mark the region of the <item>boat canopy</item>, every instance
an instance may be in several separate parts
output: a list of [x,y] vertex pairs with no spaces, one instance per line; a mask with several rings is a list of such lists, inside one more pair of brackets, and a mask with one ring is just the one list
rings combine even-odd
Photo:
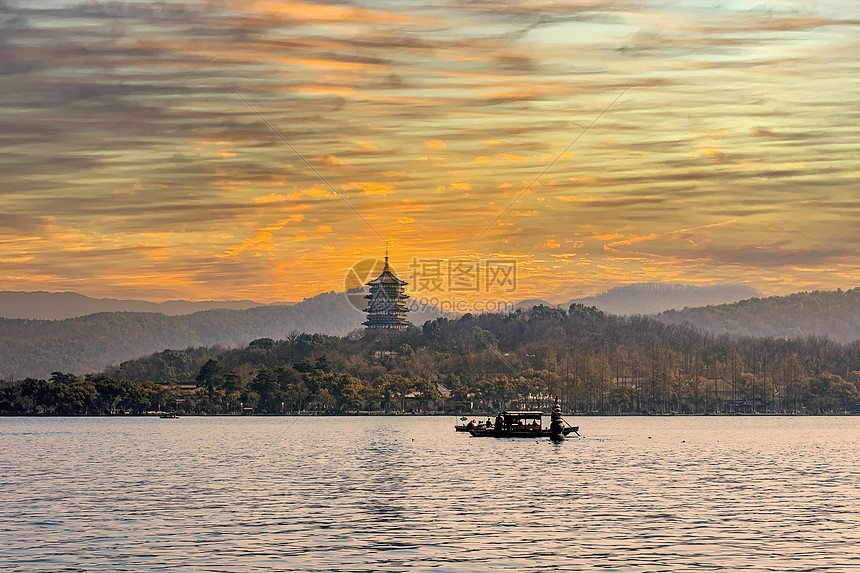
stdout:
[[543,413],[540,411],[507,411],[500,414],[504,425],[511,427],[518,426],[541,427]]

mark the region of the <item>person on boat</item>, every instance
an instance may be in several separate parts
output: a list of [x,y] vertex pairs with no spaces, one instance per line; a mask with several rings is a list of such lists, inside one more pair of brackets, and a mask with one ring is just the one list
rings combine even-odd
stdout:
[[495,421],[495,427],[498,429],[503,429],[504,423],[504,421],[501,415],[498,415]]
[[476,425],[474,420],[470,420],[466,427],[468,429],[466,430],[471,430],[475,428]]
[[491,428],[493,427],[493,423],[491,418],[488,417],[487,421],[486,422],[486,426],[487,428]]

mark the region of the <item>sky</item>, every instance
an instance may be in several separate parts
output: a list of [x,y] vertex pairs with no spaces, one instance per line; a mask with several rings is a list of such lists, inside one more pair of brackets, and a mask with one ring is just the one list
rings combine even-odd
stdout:
[[[231,0],[151,2],[0,0],[0,291],[73,291],[95,297],[206,300],[293,301],[344,287],[351,266],[384,255],[387,242],[395,271],[412,282],[412,297],[564,300],[635,282],[750,285],[767,295],[859,286],[860,275],[860,2],[568,1],[461,0],[324,2]],[[499,264],[517,280],[496,281]]]

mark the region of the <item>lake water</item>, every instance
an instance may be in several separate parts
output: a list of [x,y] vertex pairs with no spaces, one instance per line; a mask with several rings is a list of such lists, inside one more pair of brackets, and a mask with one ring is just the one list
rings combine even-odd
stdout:
[[497,440],[453,432],[454,417],[188,417],[172,420],[149,418],[0,418],[0,570],[7,571],[519,571],[860,571],[860,417],[760,417],[573,417],[583,437],[556,444],[543,440]]

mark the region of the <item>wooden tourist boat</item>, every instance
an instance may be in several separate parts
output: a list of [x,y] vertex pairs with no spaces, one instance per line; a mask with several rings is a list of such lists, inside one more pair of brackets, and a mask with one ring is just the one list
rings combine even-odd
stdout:
[[570,426],[563,419],[557,398],[551,416],[551,423],[549,428],[542,427],[542,421],[543,411],[506,411],[499,413],[493,426],[479,427],[467,431],[474,437],[521,438],[537,438],[548,437],[554,440],[562,440],[571,433],[578,434],[579,426]]

